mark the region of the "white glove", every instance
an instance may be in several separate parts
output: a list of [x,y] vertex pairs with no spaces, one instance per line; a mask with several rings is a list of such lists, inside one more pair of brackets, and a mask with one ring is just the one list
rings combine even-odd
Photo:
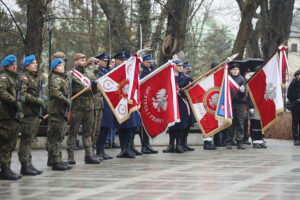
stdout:
[[253,115],[255,110],[253,109],[255,108],[253,108],[249,110],[249,113]]
[[245,92],[245,88],[242,84],[242,87],[241,85],[239,89],[240,91],[240,92],[244,93]]

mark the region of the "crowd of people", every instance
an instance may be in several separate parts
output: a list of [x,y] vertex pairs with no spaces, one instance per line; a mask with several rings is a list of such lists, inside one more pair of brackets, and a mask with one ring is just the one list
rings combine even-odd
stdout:
[[[121,124],[117,122],[113,112],[97,86],[97,80],[122,63],[130,57],[129,53],[123,51],[113,56],[103,53],[87,59],[85,54],[78,53],[73,56],[72,69],[68,70],[66,56],[63,52],[56,52],[49,67],[48,94],[43,94],[39,85],[38,63],[34,55],[25,57],[22,64],[25,69],[17,73],[17,58],[13,55],[6,56],[1,63],[4,69],[0,75],[0,162],[1,166],[0,179],[9,180],[18,180],[24,175],[38,175],[44,173],[33,165],[31,153],[31,144],[37,133],[39,125],[42,119],[38,116],[41,110],[47,110],[48,116],[48,125],[46,149],[48,153],[47,165],[52,167],[52,170],[59,171],[71,170],[76,163],[74,152],[76,145],[76,139],[82,125],[82,140],[85,153],[84,160],[85,164],[98,164],[102,161],[114,158],[105,151],[108,146],[121,149],[118,158],[132,158],[144,154],[155,154],[159,152],[152,148],[148,134],[142,125],[138,111],[133,112],[128,120]],[[204,138],[203,150],[216,150],[218,146],[224,146],[228,149],[232,149],[235,144],[239,150],[245,149],[245,144],[250,144],[249,139],[250,134],[253,148],[267,148],[263,136],[258,113],[254,109],[244,85],[246,81],[246,74],[241,75],[239,65],[233,63],[229,68],[230,75],[239,86],[239,91],[231,90],[233,110],[233,124],[227,129],[211,137]],[[195,150],[188,145],[188,135],[195,122],[190,105],[185,93],[182,89],[194,81],[190,76],[191,66],[188,62],[180,60],[174,60],[174,69],[178,90],[178,101],[181,120],[168,129],[169,141],[169,146],[162,151],[166,153],[182,153]],[[288,98],[292,105],[292,130],[295,145],[300,145],[299,137],[300,101],[300,70],[298,70],[288,90]],[[11,157],[16,145],[19,132],[21,134],[18,154],[21,165],[20,175],[11,170]],[[153,59],[151,55],[145,55],[143,59],[140,72],[140,80],[154,71]],[[68,158],[65,162],[62,157],[62,145],[66,132],[67,124],[71,125],[67,137],[67,154]],[[137,133],[141,140],[141,152],[135,148],[134,138]],[[75,99],[71,98],[86,88],[90,88]],[[118,135],[120,147],[115,141],[116,135]],[[216,67],[219,63],[212,63],[212,68]],[[250,118],[250,129],[247,125]]]

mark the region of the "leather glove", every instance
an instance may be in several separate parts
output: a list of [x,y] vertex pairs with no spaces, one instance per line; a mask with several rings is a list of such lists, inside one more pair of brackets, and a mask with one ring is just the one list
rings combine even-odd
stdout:
[[249,113],[253,115],[255,110],[253,109],[255,108],[251,108],[250,110],[249,108]]
[[181,96],[185,96],[185,94],[184,90],[180,89],[178,92]]
[[241,87],[240,85],[239,91],[242,93],[244,93],[246,89],[245,88],[243,85]]
[[41,106],[42,106],[44,110],[47,110],[47,103],[44,99],[38,98],[37,103]]

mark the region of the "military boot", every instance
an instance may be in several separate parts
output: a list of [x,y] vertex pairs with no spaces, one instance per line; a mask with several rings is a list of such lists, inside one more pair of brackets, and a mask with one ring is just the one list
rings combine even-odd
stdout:
[[203,149],[206,150],[215,150],[218,148],[211,142],[213,141],[204,141]]
[[139,133],[141,141],[142,146],[141,151],[144,154],[156,154],[159,152],[156,150],[154,150],[150,144],[149,136],[146,134],[144,130],[142,131],[139,132]]
[[53,159],[52,155],[48,150],[48,157],[47,162],[47,166],[52,166],[53,164]]
[[91,156],[85,156],[84,160],[85,162],[85,164],[100,164],[100,160],[97,158],[95,158]]
[[237,149],[244,150],[245,148],[243,144],[243,141],[238,141],[237,144]]
[[129,140],[129,135],[122,133],[121,132],[119,136],[121,147],[121,151],[117,156],[117,158],[135,158],[135,156],[131,150],[130,151]]
[[164,148],[163,153],[170,153],[175,152],[174,144],[175,140],[175,133],[173,131],[169,131],[169,145],[165,150]]
[[72,168],[71,166],[68,166],[62,163],[53,163],[52,168],[53,171],[64,171],[68,170]]
[[182,144],[184,151],[194,151],[195,149],[188,146],[187,143],[188,132],[184,132],[183,140],[182,143],[184,144]]
[[183,140],[182,136],[182,132],[178,131],[176,133],[176,153],[184,153],[184,150],[182,144],[182,138]]
[[37,175],[39,175],[43,173],[43,171],[39,170],[31,163],[29,166],[31,169],[31,170],[36,171]]
[[100,144],[99,146],[98,144],[97,151],[97,155],[100,159],[105,160],[113,159],[113,157],[108,155],[105,151],[105,144]]
[[74,151],[68,151],[68,162],[67,160],[68,164],[75,165],[76,163],[75,159],[74,158]]
[[142,152],[139,152],[135,147],[133,138],[132,140],[131,138],[129,143],[131,151],[137,156],[139,156],[143,154]]
[[28,163],[26,162],[21,162],[21,168],[20,173],[23,175],[27,175],[32,176],[37,175],[37,172],[31,169]]
[[22,178],[22,176],[13,172],[14,171],[11,171],[10,167],[7,167],[10,165],[1,163],[0,179],[1,180],[17,180],[21,178]]

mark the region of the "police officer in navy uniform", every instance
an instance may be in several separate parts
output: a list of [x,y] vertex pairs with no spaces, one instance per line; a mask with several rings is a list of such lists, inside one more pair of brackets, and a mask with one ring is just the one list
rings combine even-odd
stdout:
[[[192,113],[192,109],[191,108],[189,104],[189,114],[187,127],[184,129],[182,141],[182,145],[184,150],[187,151],[194,151],[195,149],[187,145],[187,140],[188,134],[190,130],[191,127],[194,126],[195,121],[194,117]],[[186,79],[185,84],[187,83],[188,84],[194,81],[190,75],[191,71],[191,64],[190,64],[187,62],[186,61],[183,65],[183,73],[184,73],[186,77],[184,78]],[[184,96],[187,102],[188,101],[186,96],[184,94]]]
[[[145,127],[141,127],[139,133],[141,141],[142,149],[141,147],[141,152],[145,154],[154,154],[158,153],[158,151],[153,149],[150,144],[149,136],[147,134],[144,128]],[[144,78],[152,72],[154,71],[154,67],[152,63],[153,63],[153,58],[150,56],[152,55],[147,55],[143,57],[143,63],[141,64],[141,68],[140,79]]]
[[[171,127],[169,127],[169,146],[165,149],[162,151],[165,153],[175,152],[178,153],[184,153],[183,142],[183,138],[185,129],[187,129],[189,125],[189,118],[191,114],[191,110],[190,110],[188,102],[184,93],[182,90],[179,90],[178,99],[179,108],[180,114],[180,122],[176,123]],[[183,71],[183,61],[179,60],[175,60],[177,61],[174,61],[175,67],[175,71],[176,81],[178,85],[179,88],[180,89],[187,85],[191,82],[191,79],[184,74]],[[174,143],[176,139],[176,147],[174,147]]]
[[[109,155],[105,152],[105,145],[106,139],[109,134],[111,134],[112,129],[116,128],[118,123],[114,116],[114,115],[105,99],[103,99],[103,104],[102,117],[101,124],[100,132],[97,143],[97,155],[104,160],[112,159],[113,157]],[[98,76],[100,77],[104,75],[109,72],[108,66],[108,62],[110,57],[105,53],[103,53],[96,56],[95,56],[98,60],[99,58],[98,67]]]

